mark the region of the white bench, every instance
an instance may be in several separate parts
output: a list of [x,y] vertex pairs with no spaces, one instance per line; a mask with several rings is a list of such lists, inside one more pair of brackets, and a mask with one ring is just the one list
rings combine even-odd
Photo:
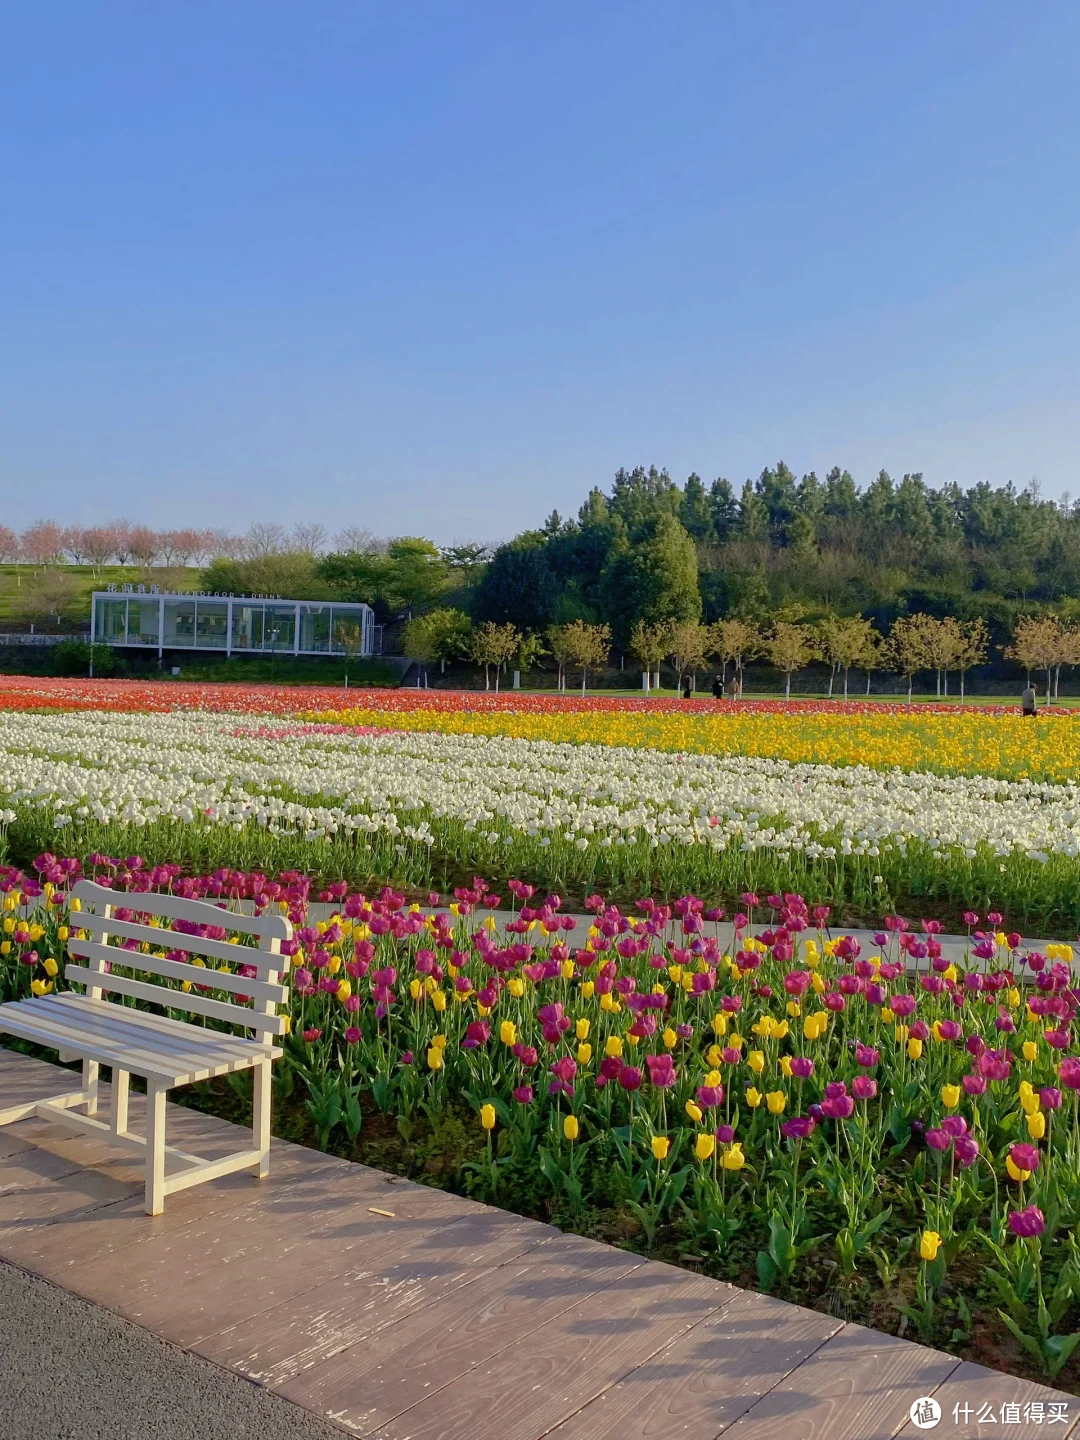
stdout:
[[[276,1010],[289,996],[279,977],[290,962],[281,953],[281,942],[292,937],[290,920],[278,914],[255,917],[236,914],[209,903],[159,894],[127,894],[81,879],[71,893],[82,909],[72,913],[68,955],[86,964],[66,964],[66,981],[83,987],[83,993],[67,991],[0,1005],[0,1031],[59,1050],[62,1061],[83,1059],[82,1088],[47,1100],[0,1108],[0,1126],[32,1115],[145,1151],[145,1212],[161,1214],[166,1195],[232,1172],[249,1169],[264,1178],[269,1170],[272,1061],[283,1054],[272,1041],[287,1032],[288,1020]],[[246,1069],[254,1070],[252,1148],[210,1161],[165,1144],[166,1095],[170,1089]],[[145,916],[189,922],[257,938],[258,948],[188,934],[146,923]],[[147,1095],[146,1136],[128,1130],[129,1075],[144,1077]],[[97,1119],[99,1068],[103,1063],[112,1069],[112,1101],[109,1122]],[[205,959],[205,966],[108,944],[111,938],[148,944],[152,952],[180,951]],[[198,992],[198,986],[249,998],[246,1004]],[[197,1022],[200,1016],[226,1023],[231,1029],[211,1028]],[[257,975],[250,978],[232,972],[242,964],[256,966]],[[137,920],[114,919],[117,907],[137,912]],[[186,1167],[166,1175],[166,1155]],[[123,1003],[124,997],[158,1007],[152,1010]],[[164,1012],[185,1011],[190,1019],[177,1019]]]

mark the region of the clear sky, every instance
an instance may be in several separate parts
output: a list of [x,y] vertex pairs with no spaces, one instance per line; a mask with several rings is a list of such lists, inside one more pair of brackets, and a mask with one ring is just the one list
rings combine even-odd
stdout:
[[1007,0],[814,0],[293,0],[0,0],[0,520],[19,526],[42,514],[80,524],[111,518],[243,529],[254,518],[367,524],[377,532],[496,539],[579,504],[588,487],[637,462],[740,481],[782,457],[798,472],[845,464],[863,484],[880,468],[923,471],[930,483],[1040,479],[1044,493],[1080,492],[1080,118],[1080,4]]

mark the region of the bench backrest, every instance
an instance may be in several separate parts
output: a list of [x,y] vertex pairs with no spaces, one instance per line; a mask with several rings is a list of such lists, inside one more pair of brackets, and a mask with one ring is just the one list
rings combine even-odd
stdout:
[[[98,1000],[106,991],[252,1029],[265,1042],[287,1031],[287,1017],[277,1014],[277,1006],[288,1000],[288,988],[279,981],[290,960],[281,954],[281,942],[292,938],[292,924],[281,914],[241,915],[207,902],[154,893],[137,894],[116,891],[89,880],[79,880],[70,894],[81,906],[71,915],[71,926],[87,936],[68,941],[68,955],[87,964],[65,966],[66,980],[85,986],[87,995]],[[144,923],[145,916],[220,928],[239,935],[257,937],[258,948]],[[156,950],[179,951],[206,959],[206,968],[191,965],[190,960],[170,959],[108,944],[110,937],[144,943]],[[249,998],[247,1002],[221,1000],[197,992],[196,985]],[[249,977],[214,967],[223,962],[256,967],[256,976]],[[142,972],[152,979],[142,980],[115,973],[115,967]],[[115,919],[116,909],[135,911],[140,919]],[[159,983],[165,980],[191,983],[191,991]]]

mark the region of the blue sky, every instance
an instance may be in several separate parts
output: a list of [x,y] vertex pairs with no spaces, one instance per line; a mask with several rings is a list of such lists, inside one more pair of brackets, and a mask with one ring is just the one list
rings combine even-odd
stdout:
[[1080,8],[1074,3],[828,3],[533,0],[259,0],[0,3],[0,519],[19,526],[44,513],[82,524],[111,517],[243,529],[253,519],[368,525],[377,532],[500,539],[558,509],[573,513],[589,486],[638,461],[740,481],[781,457],[798,471],[846,464],[863,483],[879,468],[923,471],[931,483],[1039,479],[1045,494],[1080,493],[1080,127],[1075,104]]

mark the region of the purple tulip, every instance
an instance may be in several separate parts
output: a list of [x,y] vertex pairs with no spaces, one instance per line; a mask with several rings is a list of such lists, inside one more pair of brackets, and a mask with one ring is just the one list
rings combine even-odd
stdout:
[[728,1124],[723,1124],[718,1126],[715,1132],[715,1139],[718,1144],[729,1144],[734,1140],[735,1132],[734,1127]]
[[938,1152],[943,1152],[949,1149],[953,1142],[953,1136],[943,1129],[939,1128],[928,1128],[925,1133],[925,1139],[928,1146]]
[[515,1088],[512,1093],[515,1100],[522,1105],[527,1105],[531,1104],[534,1098],[534,1091],[532,1086],[526,1085],[522,1085]]
[[880,1051],[873,1047],[860,1043],[856,1045],[855,1054],[856,1063],[861,1067],[871,1069],[877,1066],[880,1060]]
[[979,1143],[973,1136],[965,1134],[956,1137],[953,1146],[953,1153],[956,1163],[962,1168],[968,1168],[979,1156]]
[[628,1065],[623,1065],[618,1074],[618,1083],[625,1091],[630,1092],[637,1090],[642,1084],[642,1072],[640,1068]]
[[877,1082],[868,1076],[860,1075],[854,1078],[852,1082],[852,1094],[856,1099],[865,1101],[875,1098],[877,1091]]
[[967,1133],[968,1127],[966,1120],[962,1117],[956,1114],[947,1116],[942,1120],[940,1128],[955,1139]]
[[1044,1087],[1039,1091],[1040,1105],[1043,1110],[1051,1111],[1061,1107],[1062,1101],[1062,1092],[1055,1087]]
[[1032,1238],[1041,1235],[1045,1228],[1045,1219],[1042,1210],[1033,1205],[1023,1210],[1010,1212],[1007,1221],[1009,1228],[1014,1235],[1020,1238]]
[[790,1069],[793,1076],[801,1080],[807,1079],[812,1075],[814,1068],[814,1062],[811,1058],[805,1057],[796,1057],[791,1060]]
[[849,1118],[854,1110],[854,1099],[849,1095],[847,1093],[827,1098],[821,1104],[822,1111],[828,1118],[837,1120]]
[[816,1121],[811,1115],[792,1117],[781,1124],[781,1132],[786,1138],[799,1140],[808,1138],[813,1132],[816,1127]]
[[1033,1172],[1038,1168],[1040,1161],[1040,1153],[1037,1146],[1025,1142],[1012,1145],[1009,1151],[1009,1155],[1017,1169]]

